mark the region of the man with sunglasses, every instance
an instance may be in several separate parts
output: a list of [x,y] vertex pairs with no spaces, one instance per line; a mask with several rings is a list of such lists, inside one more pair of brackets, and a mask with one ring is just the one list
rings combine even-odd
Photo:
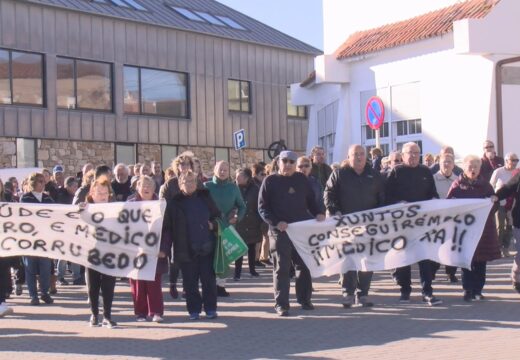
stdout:
[[[330,215],[340,215],[377,208],[384,205],[384,185],[382,177],[367,161],[366,151],[362,145],[354,144],[349,147],[347,160],[343,162],[341,168],[334,171],[327,182],[324,195],[325,204],[327,211]],[[347,271],[341,278],[343,305],[346,309],[355,306],[368,307],[373,305],[367,298],[373,273],[369,271]]]
[[[512,223],[511,210],[513,201],[512,197],[508,197],[506,200],[502,200],[499,204],[498,209],[495,215],[498,235],[500,244],[502,249],[502,257],[510,257],[509,251],[512,235]],[[496,192],[511,180],[517,167],[519,159],[515,153],[507,153],[505,157],[505,165],[494,170],[491,177],[490,182]]]
[[274,263],[273,278],[275,310],[279,316],[289,316],[290,267],[292,263],[295,267],[296,283],[296,297],[303,310],[314,310],[311,300],[312,290],[312,282],[309,270],[296,251],[286,232],[289,223],[312,219],[313,215],[319,221],[323,221],[325,217],[315,200],[314,193],[305,175],[296,171],[297,154],[291,151],[281,151],[278,162],[279,172],[268,176],[263,182],[260,190],[259,201],[259,212],[264,221],[269,224],[270,232],[270,247]]
[[480,174],[486,181],[490,181],[493,171],[500,167],[504,166],[504,159],[496,154],[494,143],[490,140],[486,140],[483,145],[484,154],[481,160],[482,164],[481,167]]

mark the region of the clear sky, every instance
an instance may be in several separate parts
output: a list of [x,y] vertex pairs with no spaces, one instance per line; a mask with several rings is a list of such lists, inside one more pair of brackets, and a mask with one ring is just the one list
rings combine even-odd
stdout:
[[255,19],[319,49],[323,49],[323,15],[322,0],[217,0],[220,2]]

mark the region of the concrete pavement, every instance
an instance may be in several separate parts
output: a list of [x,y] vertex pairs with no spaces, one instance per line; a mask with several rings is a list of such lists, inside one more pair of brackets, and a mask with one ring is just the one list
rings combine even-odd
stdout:
[[313,301],[316,306],[316,311],[301,311],[293,300],[290,318],[278,318],[273,311],[271,280],[271,269],[262,269],[260,278],[250,278],[245,271],[241,282],[228,281],[228,289],[233,296],[225,299],[219,298],[219,319],[213,320],[188,321],[183,300],[171,300],[165,287],[166,312],[164,324],[135,322],[128,284],[119,282],[116,287],[117,293],[114,303],[113,318],[120,326],[116,329],[90,328],[87,323],[89,316],[85,287],[61,286],[54,305],[29,306],[26,288],[23,295],[9,300],[15,311],[14,315],[0,319],[0,359],[18,360],[41,359],[279,359],[474,359],[517,359],[520,354],[520,295],[512,290],[509,274],[512,257],[490,264],[488,271],[488,282],[484,290],[487,300],[482,302],[463,303],[461,284],[449,284],[444,278],[442,267],[438,274],[438,280],[434,281],[435,294],[445,300],[442,306],[430,308],[420,302],[417,268],[414,271],[414,290],[411,304],[405,305],[398,304],[398,290],[387,272],[376,273],[372,285],[371,299],[377,306],[367,309],[345,309],[340,305],[341,299],[337,277],[315,280]]

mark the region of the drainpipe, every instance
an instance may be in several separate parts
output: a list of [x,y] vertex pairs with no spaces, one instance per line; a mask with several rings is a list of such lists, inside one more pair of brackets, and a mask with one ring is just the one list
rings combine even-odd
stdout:
[[497,137],[497,152],[499,156],[503,156],[504,151],[503,128],[503,122],[502,99],[502,67],[503,65],[520,61],[520,56],[516,57],[501,60],[496,63],[495,71],[496,93],[496,105],[497,109],[496,115]]

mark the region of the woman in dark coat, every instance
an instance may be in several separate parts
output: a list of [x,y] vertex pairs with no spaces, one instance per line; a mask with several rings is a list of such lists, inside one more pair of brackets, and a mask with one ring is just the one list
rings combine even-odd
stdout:
[[[486,222],[483,233],[474,254],[470,270],[462,268],[462,281],[464,292],[463,299],[468,302],[474,300],[483,300],[482,290],[486,280],[486,262],[501,258],[501,254],[495,224],[494,211],[491,211]],[[463,167],[464,171],[452,185],[447,195],[447,199],[458,198],[487,198],[494,195],[493,187],[480,175],[481,161],[477,156],[470,155],[465,157]]]
[[[256,244],[262,241],[262,227],[263,221],[258,212],[258,200],[259,188],[253,180],[252,171],[248,168],[242,168],[237,171],[236,176],[236,183],[240,190],[243,199],[246,205],[246,211],[244,217],[236,225],[236,229],[239,234],[246,243],[248,247],[248,263],[250,275],[254,277],[260,276],[256,271],[255,267],[256,257]],[[235,261],[235,269],[234,280],[237,281],[240,279],[243,261],[243,256]]]
[[[179,265],[183,275],[183,286],[186,293],[186,305],[191,320],[198,320],[203,306],[208,320],[217,317],[217,298],[216,277],[213,267],[214,252],[216,241],[215,232],[218,226],[216,220],[221,216],[207,189],[197,189],[197,176],[191,170],[179,176],[178,181],[180,193],[168,200],[163,228],[171,237],[173,245],[173,252],[174,262]],[[199,291],[199,280],[202,286],[202,297]]]

